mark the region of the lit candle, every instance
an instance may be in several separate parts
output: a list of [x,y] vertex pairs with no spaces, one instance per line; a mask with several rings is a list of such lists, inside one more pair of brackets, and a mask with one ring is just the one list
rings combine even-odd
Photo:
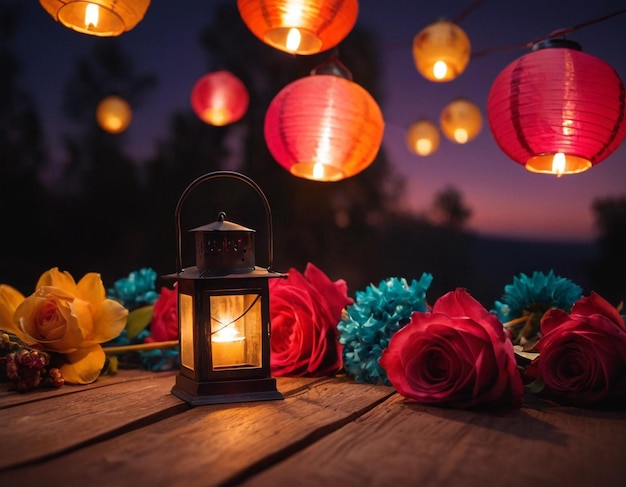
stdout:
[[229,326],[221,328],[213,334],[211,340],[212,350],[213,368],[241,365],[245,364],[245,337],[240,335],[237,330]]

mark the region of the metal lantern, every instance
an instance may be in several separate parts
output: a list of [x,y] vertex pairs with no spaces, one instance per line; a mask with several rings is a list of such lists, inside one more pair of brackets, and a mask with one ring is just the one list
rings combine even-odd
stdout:
[[623,83],[616,71],[607,63],[582,51],[580,45],[572,41],[563,39],[549,39],[535,45],[532,51],[509,64],[496,78],[489,92],[487,110],[490,129],[498,146],[508,156],[531,172],[559,175],[583,172],[607,158],[622,142],[626,134],[626,91]]
[[351,73],[335,58],[315,68],[311,75],[297,80],[284,87],[271,102],[265,116],[264,133],[267,146],[274,159],[285,169],[295,176],[316,181],[339,181],[355,175],[369,167],[378,153],[383,138],[384,124],[382,113],[377,103],[367,91],[352,80]]
[[[243,174],[227,171],[218,171],[201,176],[190,184],[181,195],[175,211],[178,252],[176,273],[164,277],[177,280],[180,360],[180,370],[171,393],[193,405],[270,400],[283,399],[282,394],[276,390],[276,380],[271,377],[270,358],[269,278],[285,277],[271,269],[273,259],[271,213],[267,199],[257,184]],[[194,229],[196,246],[196,266],[182,269],[180,213],[187,196],[202,183],[217,178],[231,178],[245,183],[254,189],[263,200],[267,221],[269,264],[266,269],[255,266],[254,230],[228,221],[224,212],[220,212],[215,222]]]
[[39,0],[42,7],[58,22],[68,28],[81,33],[103,37],[119,36],[123,33],[132,29],[142,20],[150,4],[150,0]]
[[130,123],[132,118],[132,111],[129,104],[123,98],[113,95],[105,98],[100,101],[96,109],[96,118],[99,125],[105,131],[113,134],[117,134],[126,130]]
[[439,146],[440,140],[440,135],[438,130],[434,123],[426,119],[420,119],[412,124],[408,130],[406,140],[408,148],[414,153],[421,156],[427,156],[435,152]]
[[238,0],[237,4],[240,15],[243,21],[254,35],[268,45],[276,49],[293,54],[310,55],[325,51],[334,47],[345,38],[354,26],[358,15],[358,0]]
[[249,104],[249,93],[243,82],[229,71],[221,70],[203,75],[194,85],[191,96],[191,105],[196,115],[205,123],[216,126],[223,126],[240,120],[246,112]]
[[460,144],[464,144],[474,139],[480,132],[482,128],[483,120],[481,112],[478,106],[472,102],[464,98],[457,98],[451,102],[442,110],[440,118],[440,123],[443,134],[451,141]]
[[471,44],[465,32],[456,24],[447,20],[439,20],[426,27],[415,36],[413,42],[413,57],[418,72],[428,80],[436,82],[446,82],[457,78],[465,69],[469,62],[471,51]]

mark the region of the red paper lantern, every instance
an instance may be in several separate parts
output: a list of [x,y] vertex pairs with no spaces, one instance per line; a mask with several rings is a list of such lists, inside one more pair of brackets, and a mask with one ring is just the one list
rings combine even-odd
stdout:
[[267,146],[276,161],[295,176],[318,181],[338,181],[358,174],[372,163],[379,150],[384,130],[384,122],[380,108],[368,92],[356,83],[337,74],[315,74],[297,80],[283,88],[271,102],[266,115],[264,129]]
[[228,71],[216,71],[205,75],[198,80],[194,86],[191,95],[191,104],[194,111],[199,118],[210,125],[221,126],[236,122],[241,119],[247,110],[249,102],[249,93],[241,80]]
[[620,77],[611,66],[596,57],[583,53],[576,42],[561,40],[550,40],[536,45],[531,53],[526,54],[509,65],[498,75],[491,88],[488,99],[488,121],[496,142],[505,154],[531,172],[547,173],[559,175],[582,172],[605,159],[620,145],[626,135],[625,110],[625,89]]
[[332,48],[344,39],[354,26],[358,15],[358,0],[237,0],[238,8],[242,19],[253,34],[265,43],[279,50],[295,54],[309,55],[321,52]]

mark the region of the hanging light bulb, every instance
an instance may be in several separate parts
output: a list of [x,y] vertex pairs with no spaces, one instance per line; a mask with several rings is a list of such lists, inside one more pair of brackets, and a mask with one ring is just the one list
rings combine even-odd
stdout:
[[264,127],[265,139],[269,150],[276,161],[294,176],[319,181],[337,181],[356,175],[368,167],[377,155],[382,140],[384,124],[380,108],[368,92],[352,81],[350,73],[338,61],[334,60],[319,67],[309,76],[297,80],[284,87],[271,102],[266,114]]
[[407,144],[409,149],[414,153],[421,156],[427,156],[435,152],[439,146],[440,140],[439,132],[435,124],[428,120],[424,119],[420,119],[412,124],[407,131]]
[[460,144],[464,144],[472,140],[479,134],[482,128],[482,115],[480,109],[472,102],[464,98],[457,98],[447,105],[442,111],[440,118],[440,122],[442,131],[447,138],[453,142]]
[[238,0],[237,4],[241,18],[253,34],[263,42],[279,50],[293,54],[310,55],[331,49],[344,39],[354,26],[358,15],[358,0]]
[[132,118],[132,111],[128,103],[122,98],[118,96],[112,95],[101,100],[98,104],[96,110],[96,118],[99,125],[105,131],[113,134],[117,134],[126,130],[130,123]]
[[150,4],[150,0],[39,0],[42,7],[57,21],[66,27],[81,33],[104,37],[118,36],[136,26],[143,18]]
[[465,69],[470,59],[471,45],[466,33],[457,25],[447,20],[439,20],[426,27],[415,36],[413,42],[413,54],[415,65],[420,74],[430,81],[441,82],[451,81],[459,76]]
[[204,75],[197,81],[192,90],[191,97],[191,105],[197,116],[207,124],[221,126],[236,122],[241,119],[247,110],[249,102],[249,94],[243,82],[229,71],[221,70]]
[[580,45],[572,41],[560,39],[553,39],[536,44],[531,52],[514,61],[497,76],[490,90],[487,109],[490,128],[497,144],[506,155],[532,172],[560,175],[583,172],[608,157],[621,143],[626,135],[625,107],[626,97],[623,82],[613,68],[602,60],[581,51]]

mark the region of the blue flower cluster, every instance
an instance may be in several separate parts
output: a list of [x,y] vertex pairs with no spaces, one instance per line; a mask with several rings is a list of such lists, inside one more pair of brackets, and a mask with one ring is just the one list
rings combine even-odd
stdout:
[[556,276],[551,269],[548,274],[536,271],[530,277],[523,273],[513,279],[513,283],[505,286],[505,292],[500,301],[495,301],[493,311],[503,324],[526,316],[528,319],[510,328],[513,342],[517,343],[536,338],[539,328],[541,318],[545,312],[552,308],[558,308],[569,312],[575,302],[582,298],[583,289],[566,278]]
[[135,309],[141,306],[152,305],[159,296],[155,289],[156,273],[152,268],[143,268],[130,273],[127,278],[123,278],[118,280],[114,283],[113,288],[108,289],[107,293],[107,297],[118,300],[129,310]]
[[[155,286],[157,274],[152,268],[142,268],[130,273],[127,278],[122,278],[114,282],[113,288],[107,289],[107,297],[118,300],[130,311],[146,306],[152,306],[159,296]],[[142,366],[150,371],[169,370],[179,366],[178,349],[154,349],[156,350],[140,351],[138,356]],[[120,346],[143,343],[150,335],[149,326],[139,331],[136,336],[129,337],[126,329],[115,339],[109,342],[108,345]]]
[[347,307],[338,326],[340,334],[339,341],[344,347],[343,352],[344,365],[348,374],[354,377],[357,382],[378,383],[390,385],[386,373],[379,363],[382,352],[388,345],[393,334],[409,322],[411,315],[414,311],[427,311],[425,296],[433,278],[431,274],[423,273],[419,281],[412,280],[410,286],[405,278],[389,278],[380,282],[377,288],[372,283],[363,291],[356,291],[354,304]]

